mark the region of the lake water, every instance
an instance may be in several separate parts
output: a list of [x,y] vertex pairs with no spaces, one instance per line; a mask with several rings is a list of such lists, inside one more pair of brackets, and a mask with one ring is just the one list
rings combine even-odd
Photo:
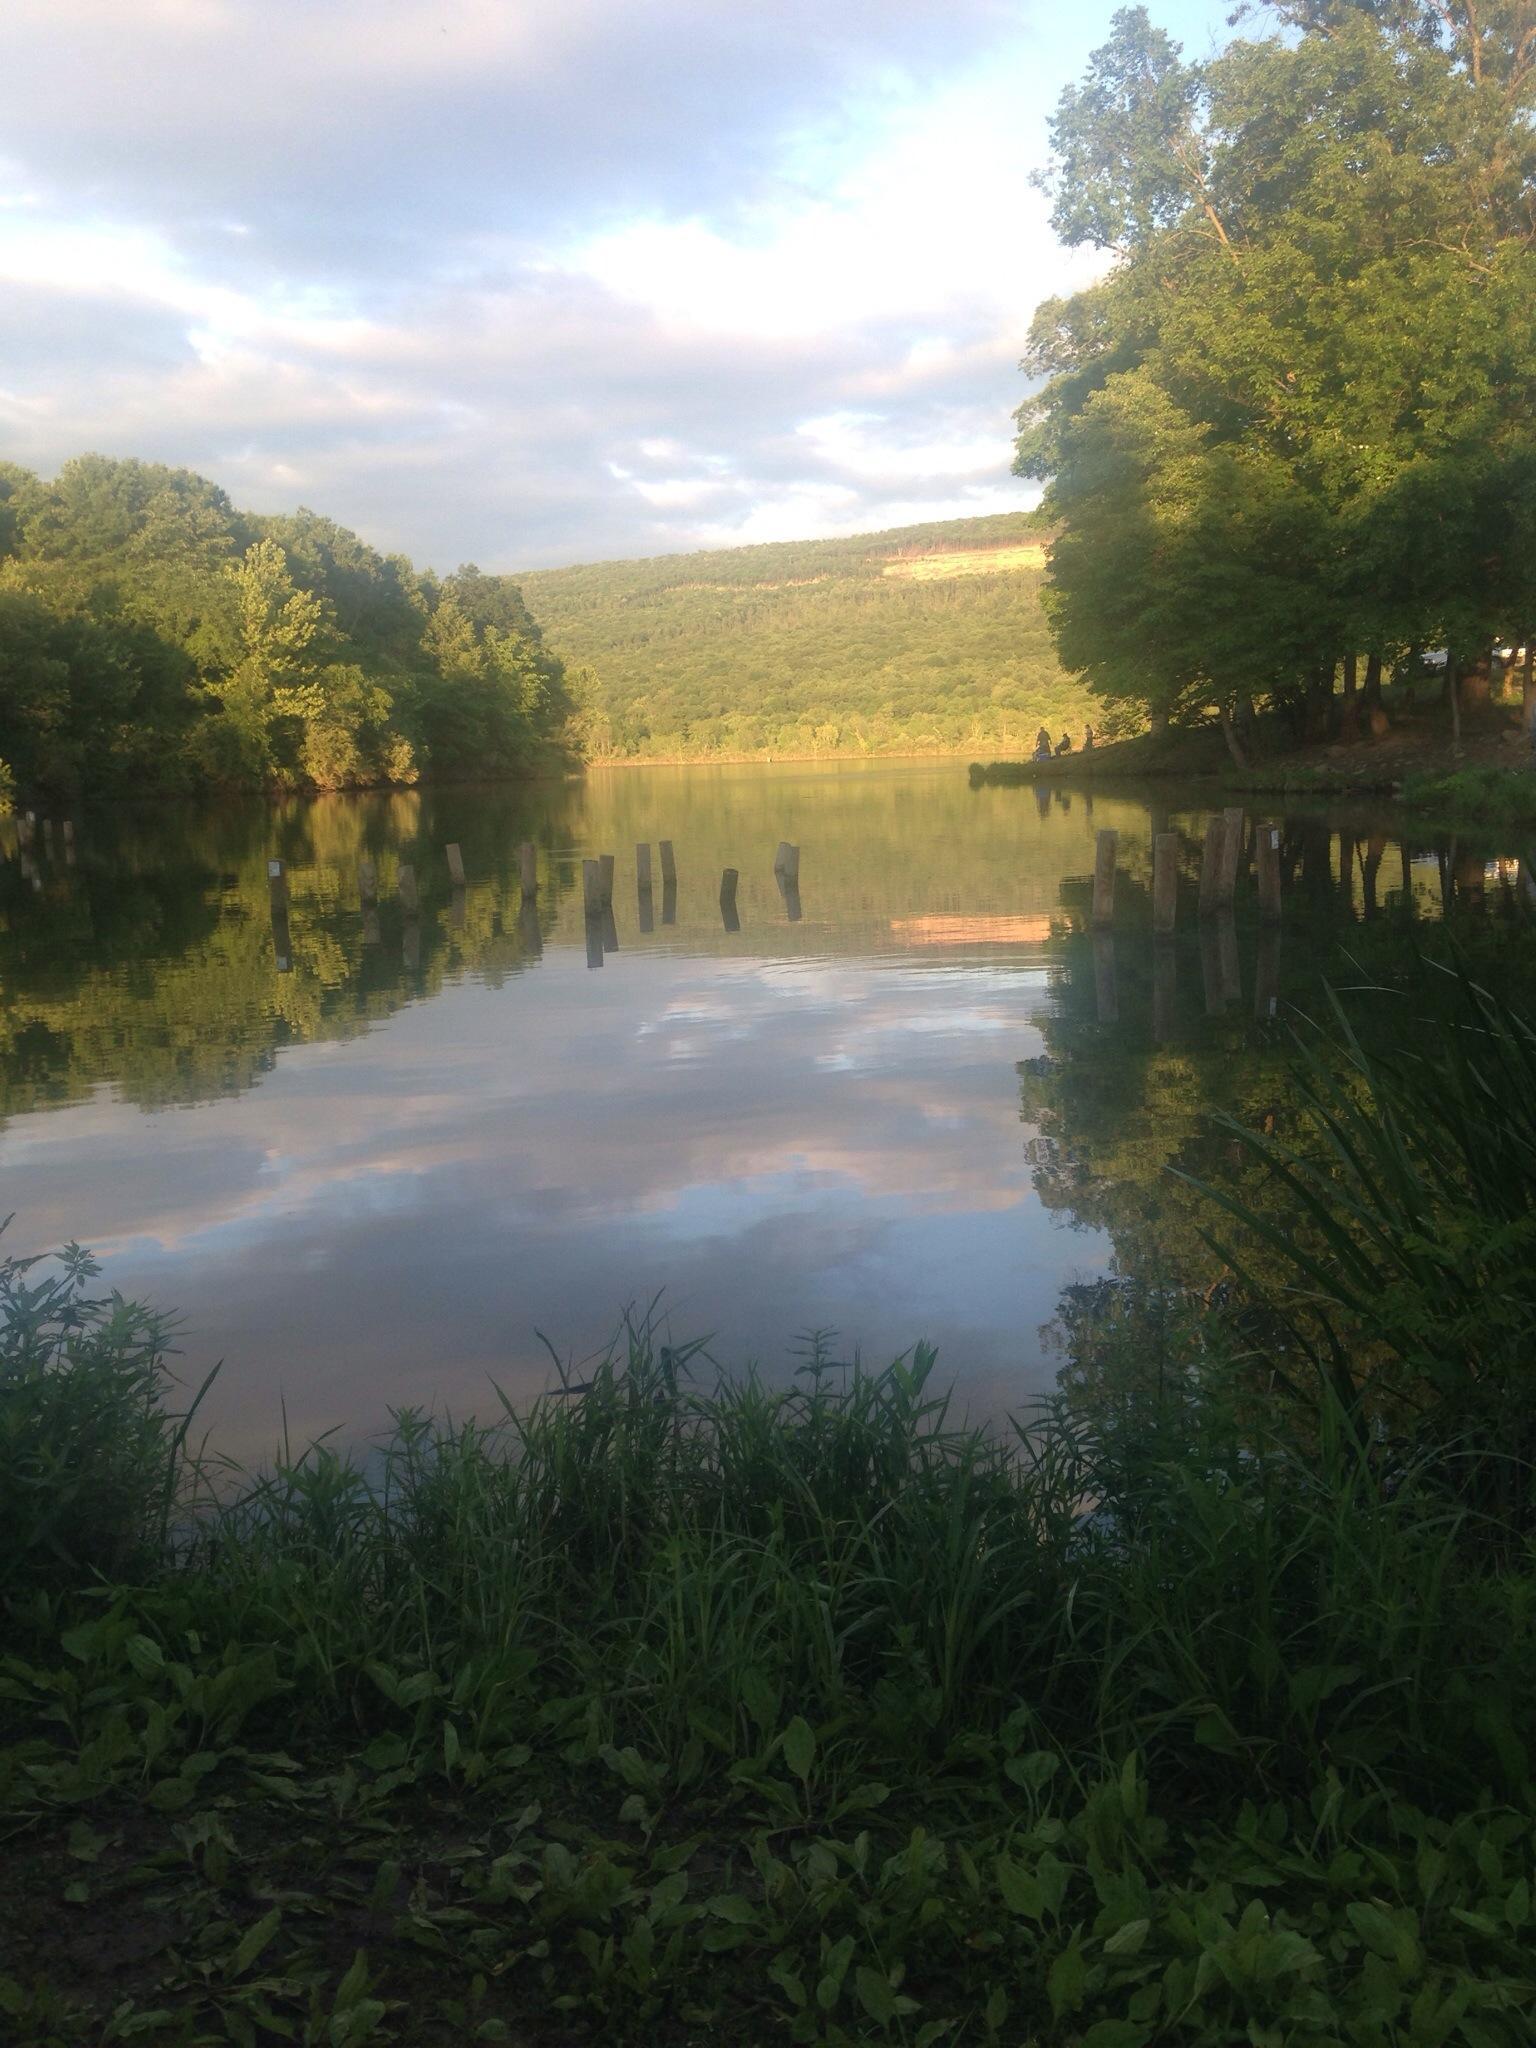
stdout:
[[[1005,1410],[1047,1385],[1059,1361],[1043,1338],[1063,1288],[1144,1256],[1198,1262],[1197,1222],[1161,1170],[1167,1158],[1221,1167],[1232,1149],[1203,1120],[1211,1105],[1258,1117],[1285,1103],[1284,1048],[1270,1019],[1332,979],[1411,988],[1415,946],[1446,910],[1488,959],[1530,954],[1513,846],[1429,836],[1402,844],[1396,823],[1360,814],[1285,818],[1286,920],[1278,941],[1260,930],[1245,888],[1231,932],[1198,931],[1193,891],[1206,812],[1171,799],[970,788],[963,763],[617,770],[535,789],[453,790],[248,806],[94,812],[25,844],[0,825],[0,1205],[13,1255],[75,1239],[97,1250],[109,1285],[182,1313],[185,1373],[225,1361],[207,1412],[220,1445],[255,1457],[288,1430],[369,1432],[404,1403],[492,1412],[491,1380],[521,1398],[551,1378],[541,1336],[578,1361],[651,1302],[674,1340],[708,1335],[720,1360],[787,1372],[798,1337],[819,1328],[878,1362],[927,1339],[973,1412]],[[1147,889],[1152,831],[1184,835],[1186,880],[1176,944],[1153,946]],[[1086,929],[1095,831],[1120,832],[1121,882],[1112,942]],[[613,928],[589,932],[580,901],[583,856],[616,855]],[[635,845],[675,843],[676,897],[637,894]],[[771,869],[779,839],[801,845],[800,904],[787,903]],[[275,930],[266,877],[270,858],[286,862],[292,904]],[[521,905],[516,846],[538,846],[538,905]],[[401,859],[421,876],[420,915],[407,918],[393,893]],[[365,916],[357,892],[359,858],[378,863],[381,906]],[[718,900],[725,865],[741,871],[733,930]],[[461,845],[468,886],[454,894],[442,848]]]

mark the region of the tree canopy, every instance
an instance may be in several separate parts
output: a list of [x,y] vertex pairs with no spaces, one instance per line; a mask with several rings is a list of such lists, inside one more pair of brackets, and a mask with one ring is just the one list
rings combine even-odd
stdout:
[[21,789],[47,794],[218,786],[333,788],[414,781],[420,775],[492,775],[524,768],[564,727],[570,711],[561,663],[547,648],[515,585],[470,566],[442,579],[398,556],[385,558],[348,530],[306,509],[280,518],[238,512],[218,485],[187,471],[87,454],[68,463],[51,483],[11,465],[0,465],[0,757]]
[[1489,10],[1377,0],[1282,0],[1273,35],[1237,39],[1211,61],[1192,65],[1140,7],[1122,10],[1082,83],[1063,94],[1052,128],[1053,226],[1066,242],[1105,250],[1111,262],[1100,282],[1038,311],[1023,367],[1039,384],[1020,409],[1016,469],[1047,480],[1047,511],[1061,521],[1046,600],[1063,660],[1104,697],[1165,714],[1215,706],[1228,722],[1258,701],[1295,706],[1332,687],[1337,662],[1363,653],[1374,671],[1415,647],[1448,644],[1468,655],[1536,624],[1536,4],[1515,0]]

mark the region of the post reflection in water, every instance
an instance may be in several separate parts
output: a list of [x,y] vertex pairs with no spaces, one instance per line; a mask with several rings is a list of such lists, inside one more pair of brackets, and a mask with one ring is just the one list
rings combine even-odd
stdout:
[[[1232,913],[1199,920],[1195,892],[1209,803],[1105,794],[1066,807],[1047,791],[969,787],[963,763],[853,767],[629,771],[520,791],[448,791],[88,817],[70,843],[0,820],[0,1212],[18,1211],[5,1246],[15,1256],[77,1238],[104,1256],[104,1283],[183,1312],[187,1376],[226,1358],[208,1413],[218,1443],[249,1456],[273,1441],[283,1396],[294,1432],[373,1429],[402,1402],[494,1411],[489,1377],[518,1399],[545,1383],[539,1329],[579,1359],[659,1290],[676,1339],[714,1332],[716,1356],[780,1371],[799,1332],[832,1327],[873,1360],[930,1339],[973,1412],[1018,1407],[1051,1378],[1039,1338],[1065,1283],[1154,1261],[1180,1272],[1206,1257],[1193,1198],[1164,1166],[1210,1177],[1240,1170],[1209,1132],[1208,1111],[1286,1126],[1286,1015],[1315,1003],[1323,977],[1374,987],[1367,1016],[1401,1024],[1390,1005],[1450,924],[1481,977],[1532,978],[1530,876],[1507,845],[1422,831],[1406,842],[1390,816],[1254,813],[1280,829],[1281,925],[1263,925],[1245,861]],[[638,906],[621,946],[611,904],[584,916],[581,862],[666,836],[659,924],[632,853],[619,856],[617,901]],[[1151,843],[1166,828],[1179,854],[1175,932],[1152,937]],[[1096,828],[1119,834],[1112,930],[1089,929]],[[809,905],[771,869],[783,841],[815,864]],[[521,845],[536,850],[538,894],[523,894]],[[466,883],[453,887],[440,849],[460,846]],[[269,898],[270,861],[282,863],[287,901]],[[1414,983],[1416,1015],[1436,994]]]

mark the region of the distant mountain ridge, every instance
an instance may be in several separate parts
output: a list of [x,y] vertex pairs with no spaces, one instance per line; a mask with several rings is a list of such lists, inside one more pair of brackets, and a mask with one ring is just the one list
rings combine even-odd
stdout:
[[566,662],[581,746],[589,759],[932,752],[1017,753],[1040,725],[1077,734],[1094,712],[1087,691],[1057,663],[1040,599],[1049,540],[1029,513],[924,524],[836,539],[786,542],[530,572],[515,577],[552,650]]

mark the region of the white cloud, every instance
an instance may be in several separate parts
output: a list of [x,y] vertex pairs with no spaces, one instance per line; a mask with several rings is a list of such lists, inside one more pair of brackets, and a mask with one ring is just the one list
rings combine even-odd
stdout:
[[766,0],[751,11],[687,0],[334,0],[10,0],[0,92],[0,429],[8,456],[48,469],[87,446],[193,465],[260,510],[291,505],[297,493],[381,543],[445,565],[469,556],[496,567],[878,526],[1029,502],[1007,473],[1017,357],[1034,303],[1087,271],[1056,249],[1026,174],[1044,152],[1043,113],[1108,19],[1065,26],[1037,0]]

